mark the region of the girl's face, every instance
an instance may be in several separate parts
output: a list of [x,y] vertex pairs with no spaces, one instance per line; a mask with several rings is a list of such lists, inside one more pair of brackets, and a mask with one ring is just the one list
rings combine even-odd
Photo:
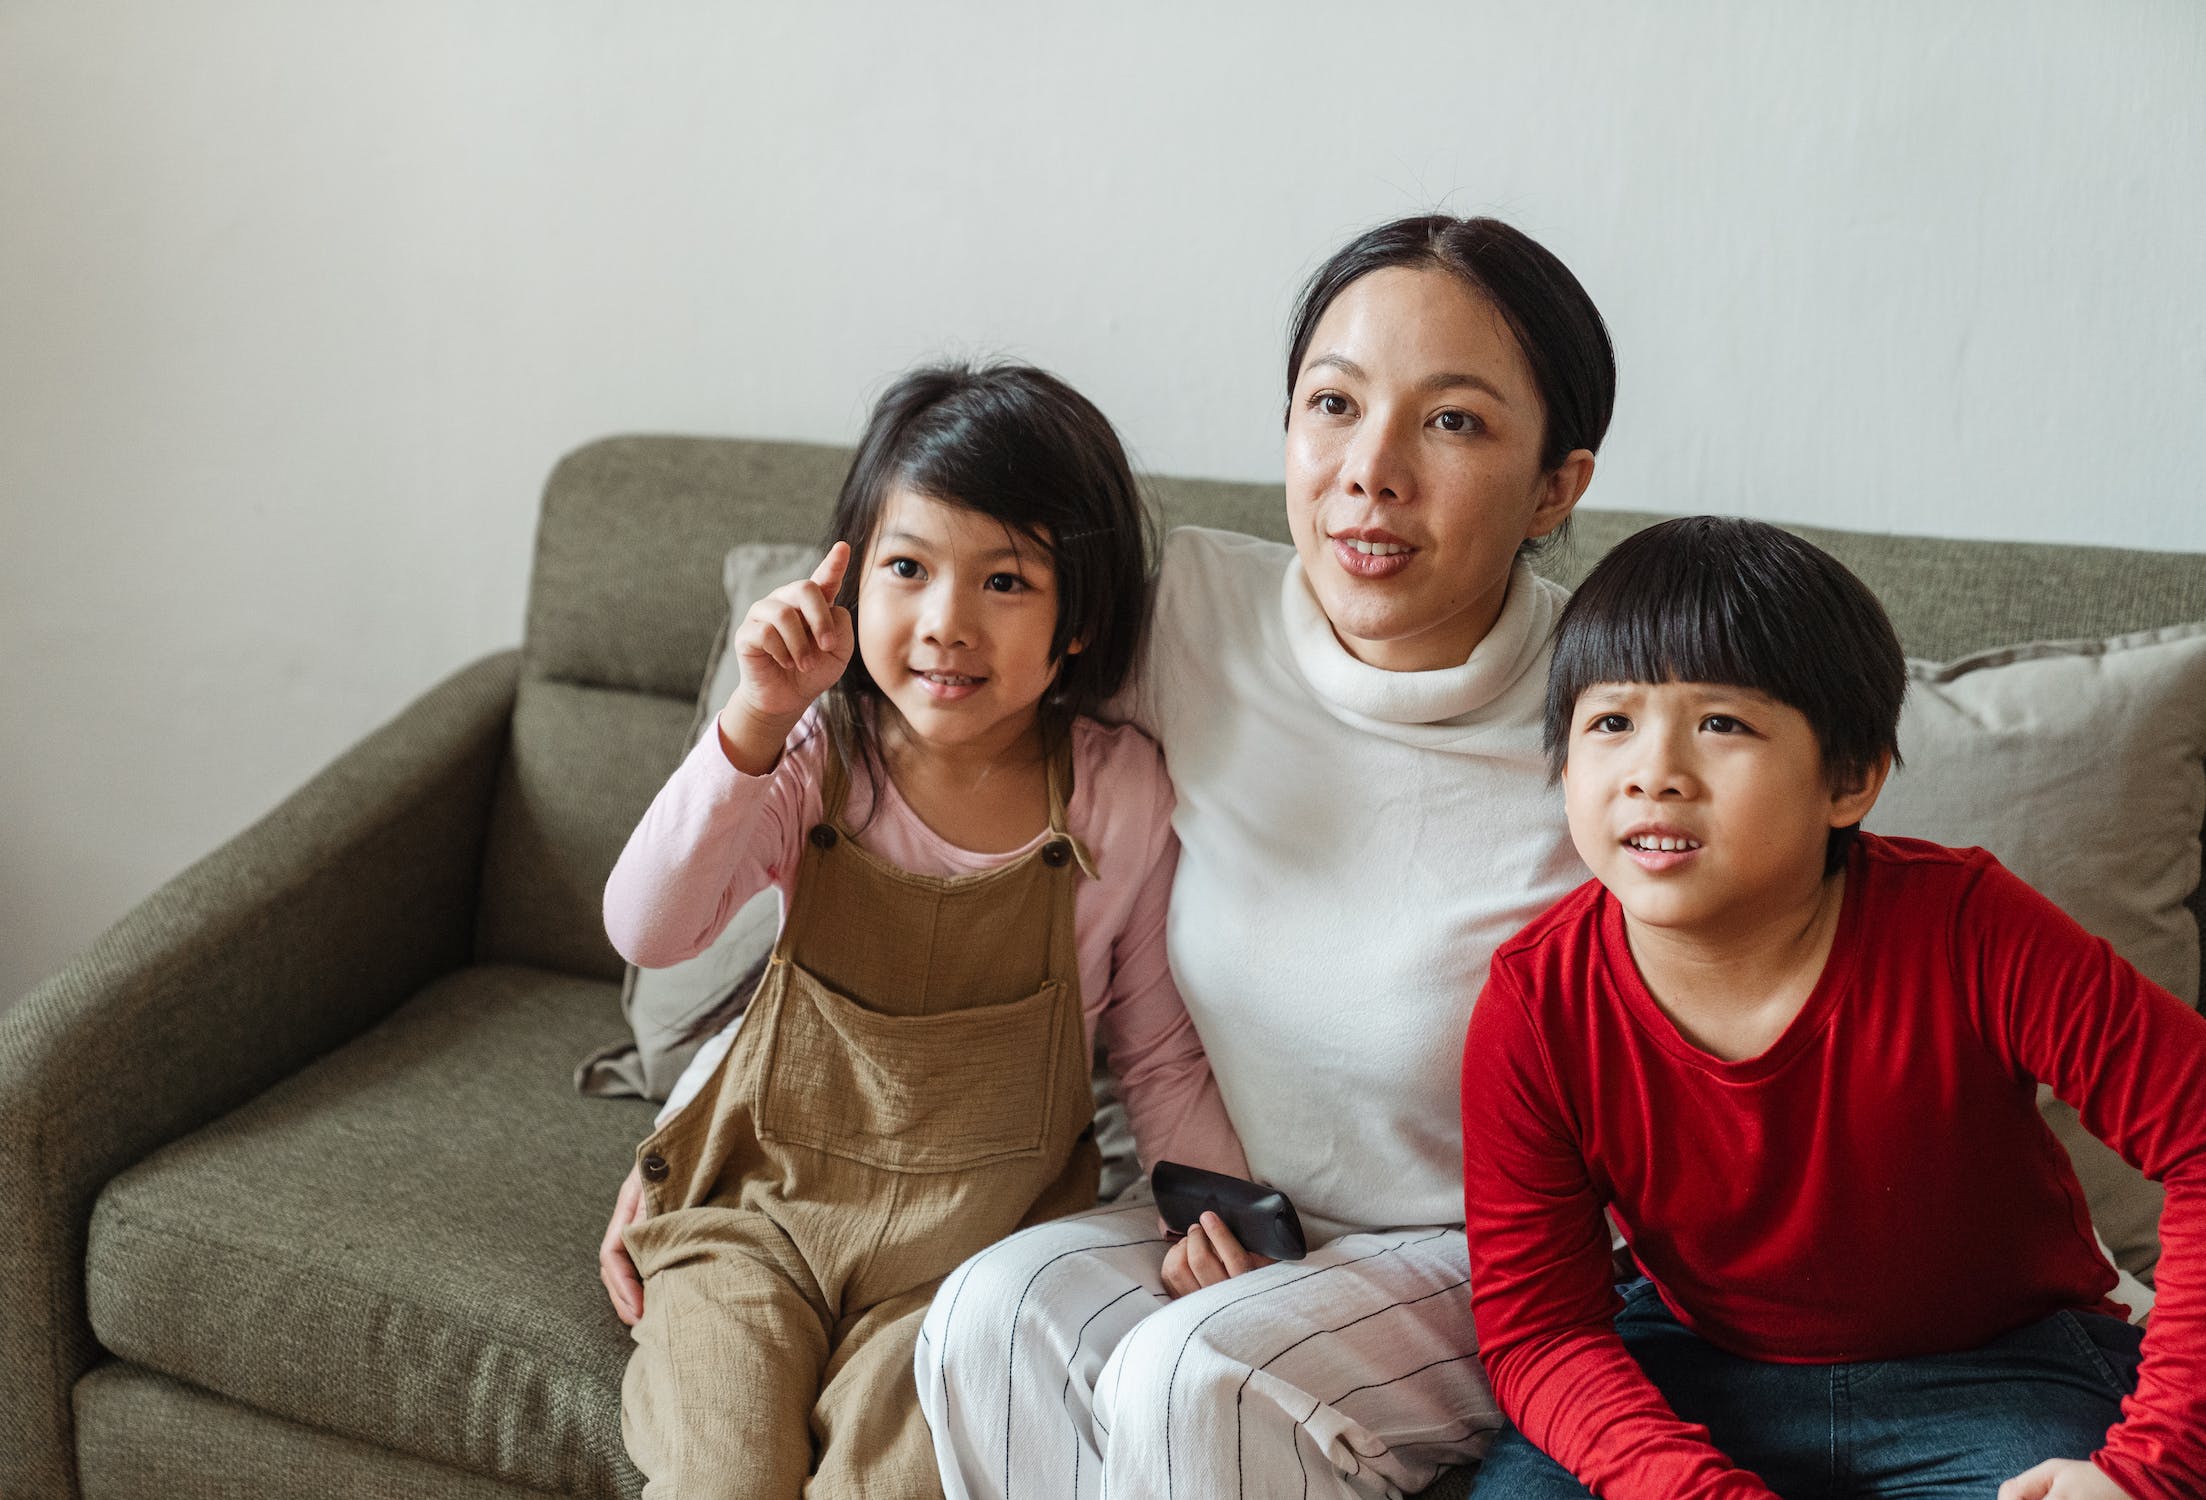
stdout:
[[879,516],[858,583],[858,648],[870,675],[902,717],[913,739],[931,748],[993,757],[1013,751],[1035,728],[1040,700],[1057,674],[1049,652],[1059,613],[1054,571],[1043,547],[992,518],[900,487],[892,491]]
[[1489,301],[1440,268],[1386,268],[1364,276],[1341,291],[1316,325],[1297,380],[1287,426],[1285,476],[1290,529],[1310,585],[1342,645],[1360,660],[1392,671],[1460,666],[1499,616],[1517,546],[1562,524],[1592,476],[1593,456],[1579,449],[1550,472],[1539,464],[1546,413],[1531,372],[1511,329]]

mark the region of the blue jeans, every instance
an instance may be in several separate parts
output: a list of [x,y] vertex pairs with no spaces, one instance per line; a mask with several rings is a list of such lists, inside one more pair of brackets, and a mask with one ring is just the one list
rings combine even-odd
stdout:
[[[1651,1283],[1643,1279],[1625,1289],[1625,1306],[1614,1323],[1627,1348],[1681,1418],[1707,1426],[1718,1449],[1788,1500],[1832,1500],[1852,1496],[1920,1500],[1951,1496],[1990,1500],[2001,1482],[2049,1458],[2089,1459],[2120,1415],[2119,1401],[2134,1388],[2143,1331],[2109,1315],[2064,1311],[1965,1352],[1833,1365],[1786,1365],[1751,1360],[1720,1351],[1689,1332],[1671,1314]],[[1586,1500],[1588,1490],[1511,1426],[1498,1437],[1477,1477],[1473,1500]]]

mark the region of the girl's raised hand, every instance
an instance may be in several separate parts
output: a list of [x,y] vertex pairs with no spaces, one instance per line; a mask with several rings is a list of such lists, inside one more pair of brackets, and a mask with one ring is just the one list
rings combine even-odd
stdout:
[[742,681],[720,717],[720,726],[739,767],[758,775],[773,765],[789,732],[807,708],[842,676],[856,647],[851,611],[833,603],[852,555],[848,544],[837,541],[810,577],[781,587],[754,604],[736,630],[732,644],[738,655]]

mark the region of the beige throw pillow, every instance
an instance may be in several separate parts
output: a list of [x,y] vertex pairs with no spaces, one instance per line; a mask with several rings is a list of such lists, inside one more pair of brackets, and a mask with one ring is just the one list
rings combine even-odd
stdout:
[[[770,887],[740,907],[707,950],[680,964],[654,971],[628,966],[621,1001],[634,1038],[587,1058],[577,1070],[577,1086],[586,1094],[664,1099],[704,1039],[684,1040],[686,1031],[756,970],[771,949],[780,925],[780,893]],[[693,747],[741,681],[737,656],[727,645],[733,630],[757,600],[785,584],[808,575],[818,563],[821,549],[811,544],[742,544],[728,552],[722,575],[731,610],[710,658],[684,754]]]
[[[1880,832],[1986,849],[2156,982],[2195,1006],[2200,994],[2199,926],[2187,906],[2201,878],[2200,824],[2206,821],[2206,624],[2191,624],[2096,641],[2037,643],[1995,649],[1946,664],[1909,662],[1909,697],[1899,730],[1904,767],[1895,773],[1865,825]],[[2119,1267],[2149,1282],[2158,1251],[2159,1189],[2083,1128],[2073,1109],[2040,1090],[2045,1116],[2071,1156],[2101,1234]]]

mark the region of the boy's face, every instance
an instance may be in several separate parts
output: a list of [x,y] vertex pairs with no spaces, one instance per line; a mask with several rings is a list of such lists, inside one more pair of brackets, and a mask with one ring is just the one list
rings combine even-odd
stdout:
[[1829,831],[1861,820],[1882,784],[1881,771],[1856,790],[1831,786],[1813,728],[1801,711],[1750,689],[1708,683],[1596,684],[1579,696],[1569,736],[1564,777],[1569,828],[1581,856],[1634,922],[1685,937],[1715,939],[1750,933],[1819,896]]

